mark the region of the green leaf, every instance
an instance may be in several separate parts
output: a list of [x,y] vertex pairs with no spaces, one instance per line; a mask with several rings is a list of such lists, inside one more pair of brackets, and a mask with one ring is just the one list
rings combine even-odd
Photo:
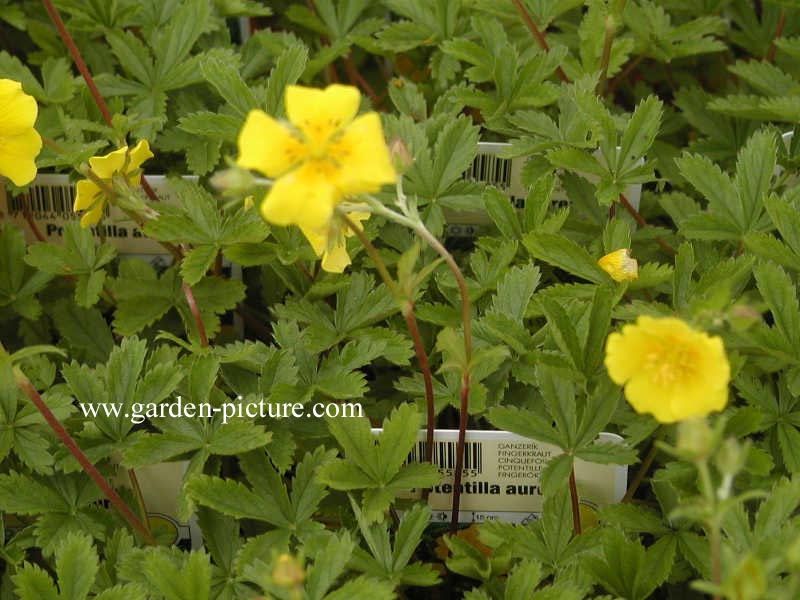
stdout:
[[231,480],[225,480],[205,475],[197,475],[186,484],[187,493],[198,503],[230,516],[240,519],[247,518],[278,525],[282,520],[274,518],[279,512],[277,505],[263,496],[250,491],[244,484]]
[[15,592],[18,596],[20,600],[60,600],[58,592],[55,586],[46,571],[36,565],[25,563],[21,569],[12,577],[15,587]]
[[597,286],[591,305],[587,337],[584,346],[585,367],[584,372],[588,378],[593,376],[600,366],[603,359],[603,349],[610,325],[611,311],[619,298],[614,289],[608,286]]
[[608,173],[608,169],[601,164],[596,157],[585,151],[574,148],[563,148],[547,152],[546,156],[552,165],[559,168],[584,174],[594,175],[600,177]]
[[383,424],[383,430],[378,439],[379,458],[382,469],[381,476],[382,481],[389,481],[397,474],[408,456],[410,450],[416,441],[420,425],[420,416],[413,404],[407,403],[395,408]]
[[10,306],[15,312],[28,319],[37,319],[41,312],[41,305],[35,297],[36,293],[43,289],[52,276],[48,273],[38,272],[25,266],[23,260],[26,250],[25,240],[21,231],[9,222],[5,222],[0,230],[0,306]]
[[642,158],[652,145],[658,132],[663,110],[663,104],[656,96],[651,95],[637,105],[624,131],[620,141],[620,147],[617,157],[616,174],[623,175],[635,167],[638,160]]
[[584,355],[573,320],[561,304],[549,297],[542,296],[539,301],[548,323],[548,328],[560,350],[569,358],[578,371],[584,371]]
[[308,50],[305,45],[298,43],[285,48],[277,60],[268,80],[266,94],[266,110],[268,114],[277,116],[282,115],[284,111],[283,102],[286,86],[297,83],[305,68],[308,60]]
[[487,212],[503,236],[508,239],[519,239],[522,233],[519,219],[507,195],[493,187],[487,187],[483,193],[483,200]]
[[784,340],[791,346],[795,347],[800,339],[800,309],[796,289],[790,278],[781,268],[769,263],[763,263],[755,267],[754,271],[757,287],[768,306],[772,314],[775,323],[775,327],[781,334]]
[[560,268],[572,274],[594,283],[603,284],[608,281],[608,276],[597,264],[596,260],[591,257],[586,250],[579,246],[574,242],[562,236],[554,234],[532,232],[523,237],[523,245],[533,257]]
[[141,568],[142,572],[153,587],[168,600],[208,600],[211,588],[211,567],[208,556],[204,552],[192,551],[174,560],[167,559],[164,549],[160,548],[146,553]]
[[97,554],[92,545],[92,541],[89,536],[81,534],[68,534],[56,548],[56,569],[61,598],[75,600],[82,600],[86,598],[92,586],[99,567]]
[[243,120],[252,109],[262,109],[261,104],[239,73],[238,67],[239,61],[233,53],[222,49],[206,52],[200,63],[201,70],[205,78],[236,113]]
[[162,82],[166,80],[173,84],[164,86],[168,89],[173,86],[176,72],[185,61],[187,56],[195,43],[208,25],[209,9],[208,3],[203,0],[189,0],[181,3],[177,11],[173,14],[166,27],[160,29],[153,39],[153,50],[157,65],[157,79]]
[[774,135],[769,131],[760,131],[753,135],[741,151],[737,159],[737,168],[734,183],[737,192],[738,204],[738,215],[744,231],[753,229],[763,211],[763,203],[769,191],[771,179],[776,165],[776,151]]
[[490,408],[487,413],[487,420],[500,429],[509,431],[530,439],[562,447],[562,441],[550,423],[540,416],[532,412],[515,407],[504,406]]
[[800,431],[793,425],[786,423],[780,423],[777,427],[777,436],[782,456],[787,469],[790,473],[795,474],[800,473]]
[[408,564],[419,544],[430,519],[431,510],[429,506],[424,504],[415,504],[412,509],[404,513],[397,531],[393,548],[393,571],[399,571]]
[[523,560],[509,573],[504,594],[504,600],[529,600],[531,591],[535,589],[544,576],[541,565],[538,562],[530,560]]
[[477,151],[478,129],[471,121],[463,117],[448,121],[437,138],[434,150],[433,172],[434,192],[435,197],[441,197],[455,181],[459,180],[471,164]]

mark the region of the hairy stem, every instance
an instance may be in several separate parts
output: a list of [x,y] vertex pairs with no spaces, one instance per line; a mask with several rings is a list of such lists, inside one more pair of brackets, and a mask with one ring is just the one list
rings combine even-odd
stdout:
[[135,470],[131,468],[127,472],[132,489],[134,493],[142,520],[145,527],[151,532],[150,524],[146,505],[141,487],[137,476]]
[[[543,34],[539,29],[525,7],[520,0],[511,0],[515,7],[515,8],[525,24],[536,40],[541,49],[545,52],[549,52],[550,49]],[[569,82],[569,80],[561,67],[559,66],[556,71],[558,76],[562,82]]]
[[194,319],[202,347],[205,348],[209,346],[209,344],[204,325],[192,291],[189,285],[185,281],[182,284],[183,291],[185,296],[191,313]]
[[31,400],[50,427],[86,473],[101,490],[115,508],[130,526],[138,533],[148,545],[155,545],[155,541],[149,530],[136,516],[123,500],[88,459],[74,440],[55,416],[26,376],[18,368],[14,368],[15,385]]
[[582,532],[580,518],[579,500],[575,477],[574,466],[570,469],[569,481],[569,485],[573,524],[573,532],[574,536],[579,536]]
[[638,56],[632,61],[618,74],[611,80],[606,90],[606,94],[611,94],[621,82],[625,80],[630,73],[644,60],[645,56],[643,54]]
[[[470,302],[464,277],[454,258],[441,243],[425,226],[420,218],[411,218],[405,214],[400,214],[390,209],[376,199],[371,199],[369,206],[372,211],[413,230],[441,256],[455,278],[460,293],[464,339],[465,362],[461,380],[458,436],[456,450],[456,462],[454,476],[454,487],[451,522],[451,532],[456,533],[458,523],[465,438],[468,414],[468,402],[470,386],[471,332]],[[401,181],[398,185],[398,203],[406,213],[408,211]]]
[[776,51],[776,46],[775,41],[781,37],[782,33],[785,23],[785,10],[781,10],[775,32],[773,38],[766,55],[764,59],[768,62],[772,62],[774,58]]
[[358,238],[376,267],[383,281],[401,304],[401,310],[411,337],[424,382],[426,395],[426,443],[425,462],[432,463],[433,437],[435,423],[435,409],[432,382],[432,377],[427,356],[414,313],[413,298],[403,298],[402,292],[392,278],[374,246],[361,229],[345,214],[340,214],[342,220]]
[[604,95],[607,87],[607,75],[613,41],[616,29],[610,16],[606,18],[605,33],[600,68],[600,75],[597,88],[597,95]]
[[[113,128],[111,113],[98,90],[91,74],[81,55],[79,50],[68,32],[60,15],[51,0],[41,0],[49,17],[66,47],[75,65],[81,74],[94,101],[101,113],[106,124]],[[155,202],[159,200],[144,176],[142,174],[140,185],[150,200]]]

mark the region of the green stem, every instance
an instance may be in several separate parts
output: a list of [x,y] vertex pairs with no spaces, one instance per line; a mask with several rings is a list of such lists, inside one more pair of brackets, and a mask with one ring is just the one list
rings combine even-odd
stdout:
[[[711,574],[712,582],[718,587],[721,583],[721,566],[720,562],[721,536],[718,514],[717,499],[710,473],[707,460],[704,458],[696,462],[696,466],[699,476],[701,492],[708,506],[709,517],[706,521],[706,525],[708,529],[711,558]],[[713,600],[720,600],[719,594],[713,594]]]
[[597,95],[604,95],[607,87],[607,73],[610,60],[611,51],[616,28],[613,24],[613,18],[609,15],[606,19],[605,32],[600,68],[600,75],[597,88]]

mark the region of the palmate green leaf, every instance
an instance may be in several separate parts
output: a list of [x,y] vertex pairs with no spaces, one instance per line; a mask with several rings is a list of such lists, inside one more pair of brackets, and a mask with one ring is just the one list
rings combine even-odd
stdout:
[[96,303],[105,280],[105,271],[101,269],[116,256],[116,249],[108,243],[97,246],[90,231],[79,226],[77,222],[71,222],[64,226],[64,244],[60,246],[42,242],[29,247],[25,262],[41,271],[54,275],[68,275],[76,278],[75,300],[80,306],[89,307]]
[[574,367],[580,371],[584,371],[584,353],[572,319],[562,305],[552,298],[541,296],[539,302],[548,323],[548,329],[559,348],[569,359]]
[[763,212],[764,202],[769,191],[771,179],[776,167],[776,149],[774,135],[769,131],[760,131],[753,135],[739,154],[737,159],[736,176],[734,180],[734,185],[737,191],[738,206],[735,214],[740,220],[744,231],[756,228]]
[[166,89],[173,88],[176,84],[176,73],[187,61],[187,56],[199,37],[208,26],[209,8],[208,3],[202,0],[191,0],[182,2],[165,26],[154,32],[151,41],[153,51],[156,61],[156,79],[160,82],[168,82]]
[[780,198],[774,194],[764,198],[764,204],[773,223],[779,232],[783,240],[791,249],[794,257],[800,256],[800,216],[797,211],[786,198]]
[[0,232],[0,306],[9,306],[18,314],[29,319],[37,319],[41,312],[41,305],[34,295],[42,290],[52,277],[50,273],[39,271],[35,271],[24,264],[23,259],[25,255],[26,247],[22,232],[9,222],[5,222]]
[[71,356],[89,363],[105,362],[114,345],[114,342],[110,327],[100,311],[96,308],[84,308],[63,299],[51,306],[50,311],[55,326],[70,351]]
[[198,503],[230,516],[240,519],[246,518],[267,522],[274,525],[283,525],[286,521],[276,516],[280,514],[276,504],[261,495],[251,491],[242,483],[231,480],[224,480],[206,475],[197,475],[186,484],[187,493]]

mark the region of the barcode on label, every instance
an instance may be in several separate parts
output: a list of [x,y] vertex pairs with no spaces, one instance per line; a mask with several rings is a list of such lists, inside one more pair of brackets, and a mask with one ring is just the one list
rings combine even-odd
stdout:
[[[70,219],[75,215],[73,210],[75,191],[73,184],[57,184],[35,183],[22,195],[8,198],[8,212],[14,216],[25,213],[26,204],[32,216],[37,219],[48,218],[59,218]],[[108,216],[108,205],[105,209],[106,217]]]
[[511,159],[501,158],[494,154],[484,154],[480,153],[476,155],[471,166],[463,175],[464,179],[471,181],[487,183],[500,187],[509,188],[511,185],[512,166]]
[[[435,441],[433,447],[432,462],[442,469],[454,469],[456,461],[456,441]],[[465,442],[464,447],[464,456],[463,469],[474,470],[476,474],[481,474],[483,465],[483,444],[480,442]],[[418,441],[409,454],[407,459],[407,463],[413,463],[425,461],[427,443],[424,441]]]

